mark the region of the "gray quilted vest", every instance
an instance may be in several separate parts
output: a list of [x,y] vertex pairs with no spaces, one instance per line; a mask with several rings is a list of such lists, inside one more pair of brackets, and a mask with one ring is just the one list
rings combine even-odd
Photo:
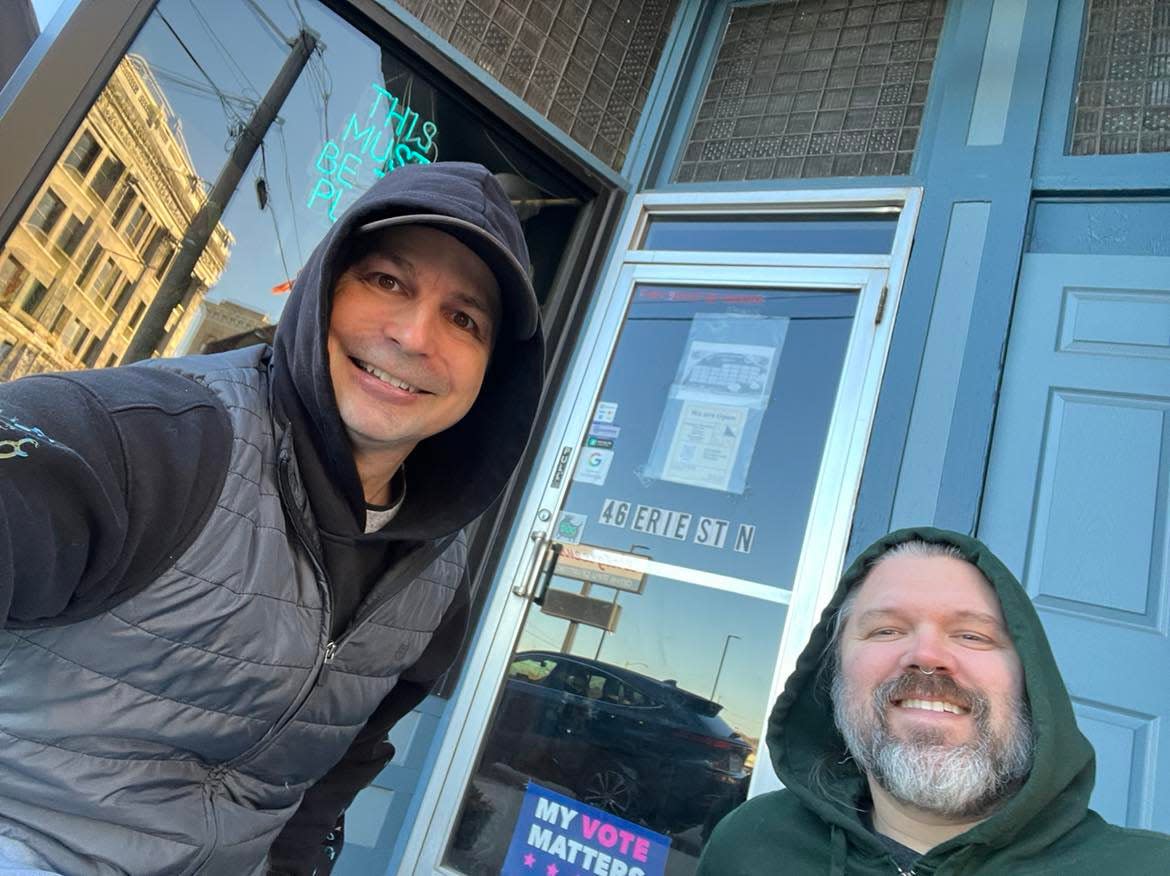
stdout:
[[[402,672],[417,660],[454,596],[466,562],[466,545],[461,535],[441,553],[407,559],[381,582],[338,643],[328,643],[330,595],[303,541],[316,535],[287,435],[273,435],[265,362],[256,348],[181,363],[181,369],[210,387],[226,405],[235,431],[230,469],[213,513],[200,534],[175,563],[140,593],[97,617],[62,627],[0,632],[0,836],[25,847],[51,870],[71,876],[211,874],[233,876],[262,872],[266,852],[308,788],[336,762]],[[298,531],[287,532],[286,507]]]

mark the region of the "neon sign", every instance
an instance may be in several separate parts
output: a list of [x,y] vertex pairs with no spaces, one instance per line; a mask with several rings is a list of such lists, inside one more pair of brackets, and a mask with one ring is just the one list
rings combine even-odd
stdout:
[[357,113],[351,113],[340,136],[325,143],[316,160],[315,167],[320,175],[308,199],[308,208],[320,204],[324,205],[330,220],[336,221],[338,206],[345,195],[359,186],[364,189],[368,183],[362,183],[362,175],[371,174],[377,179],[403,165],[431,163],[437,156],[437,127],[433,121],[424,119],[396,96],[376,83],[372,83],[373,98],[364,120],[359,120]]

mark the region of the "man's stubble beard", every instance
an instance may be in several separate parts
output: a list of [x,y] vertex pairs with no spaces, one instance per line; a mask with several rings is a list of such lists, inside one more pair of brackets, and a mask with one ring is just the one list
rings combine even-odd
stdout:
[[[961,687],[948,677],[907,674],[879,685],[870,697],[858,697],[837,670],[831,688],[835,722],[859,768],[873,778],[891,797],[925,811],[949,817],[974,820],[985,817],[1016,792],[1031,770],[1033,749],[1031,722],[1027,705],[1021,699],[1008,705],[1008,723],[1002,736],[996,733],[991,722],[991,705],[985,696]],[[894,736],[889,729],[886,714],[894,699],[945,699],[969,706],[977,737],[968,743],[948,744],[941,733],[928,729],[912,732],[906,740]]]

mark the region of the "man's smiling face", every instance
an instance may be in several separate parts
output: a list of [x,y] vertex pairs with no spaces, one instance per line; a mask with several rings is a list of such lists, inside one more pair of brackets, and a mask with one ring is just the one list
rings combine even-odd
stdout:
[[[1006,629],[996,594],[974,565],[952,557],[902,555],[881,560],[856,591],[841,636],[838,668],[833,695],[838,724],[858,764],[896,797],[925,809],[963,811],[988,805],[986,797],[1018,777],[1030,750],[1030,735],[1023,695],[1022,665]],[[970,786],[945,805],[929,793],[961,766],[967,775],[952,777],[956,783]],[[918,775],[890,776],[894,770]]]
[[421,441],[454,425],[472,408],[482,385],[500,318],[500,293],[493,273],[477,255],[455,238],[431,226],[407,225],[376,232],[378,238],[344,271],[335,284],[328,336],[330,374],[338,409],[356,454],[401,460]]

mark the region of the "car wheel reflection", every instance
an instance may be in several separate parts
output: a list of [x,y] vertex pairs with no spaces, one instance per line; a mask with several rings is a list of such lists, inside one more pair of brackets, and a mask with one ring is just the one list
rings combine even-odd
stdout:
[[640,793],[636,774],[631,770],[615,762],[606,762],[589,773],[583,786],[580,790],[580,798],[582,802],[601,809],[629,820],[636,820],[635,807]]

